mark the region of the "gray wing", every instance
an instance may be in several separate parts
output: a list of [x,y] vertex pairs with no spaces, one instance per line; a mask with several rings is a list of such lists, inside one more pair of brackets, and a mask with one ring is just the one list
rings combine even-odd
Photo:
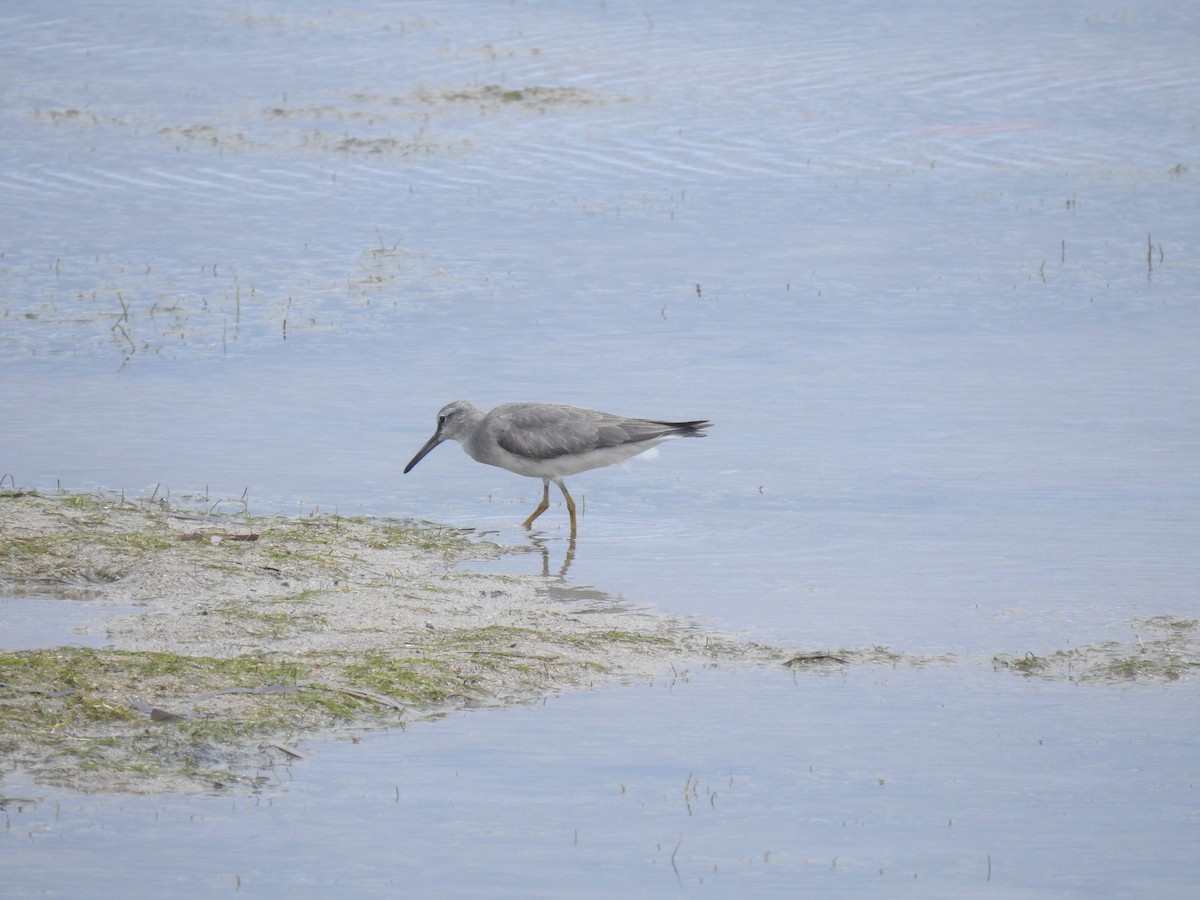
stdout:
[[502,404],[489,413],[487,426],[500,447],[515,455],[535,459],[547,459],[635,442],[650,441],[676,436],[699,436],[707,423],[697,422],[678,423],[629,418],[594,410],[564,405],[539,403]]
[[590,411],[568,406],[534,403],[524,404],[505,404],[488,413],[488,428],[500,447],[517,456],[534,459],[550,459],[569,454],[585,452],[609,444],[601,443],[600,423]]

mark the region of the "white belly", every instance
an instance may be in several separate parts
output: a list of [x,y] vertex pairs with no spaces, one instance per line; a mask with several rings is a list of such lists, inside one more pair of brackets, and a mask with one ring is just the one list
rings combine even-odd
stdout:
[[536,459],[517,456],[497,446],[493,446],[485,458],[475,457],[478,461],[495,465],[521,475],[539,478],[561,478],[592,469],[620,463],[648,450],[663,441],[657,440],[631,443],[581,452],[548,459]]

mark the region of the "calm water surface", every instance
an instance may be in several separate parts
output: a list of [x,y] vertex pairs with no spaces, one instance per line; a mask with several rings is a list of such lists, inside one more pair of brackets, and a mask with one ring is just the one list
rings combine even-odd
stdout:
[[[1121,687],[1031,684],[991,671],[991,657],[1133,639],[1145,617],[1200,618],[1200,280],[1196,137],[1200,104],[1200,13],[1183,4],[948,9],[924,2],[881,13],[872,5],[519,4],[464,12],[437,2],[328,6],[264,3],[187,8],[99,3],[0,13],[0,373],[7,398],[0,470],[22,486],[249,498],[252,513],[334,511],[430,518],[520,546],[539,486],[444,448],[401,477],[446,400],[554,399],[647,416],[713,419],[712,436],[570,482],[585,508],[569,582],[793,648],[868,647],[956,655],[958,665],[799,679],[781,673],[714,674],[451,719],[349,744],[320,745],[261,796],[140,800],[80,797],[5,781],[4,794],[44,797],[10,814],[5,883],[24,893],[163,887],[319,893],[336,884],[382,894],[401,882],[432,894],[717,891],[1045,896],[1181,892],[1196,877],[1196,681]],[[565,555],[566,512],[557,506],[539,520],[556,571]],[[0,642],[30,645],[12,606]],[[534,553],[503,561],[508,571],[541,572]]]
[[722,896],[824,896],[1003,897],[1186,896],[1195,883],[1196,729],[1181,733],[1166,707],[1145,701],[1162,688],[1111,689],[1025,682],[973,667],[953,671],[866,669],[830,677],[698,672],[658,683],[557,698],[542,706],[476,712],[350,743],[322,743],[276,787],[253,797],[81,798],[36,788],[41,804],[9,803],[7,841],[19,851],[18,885],[63,884],[68,895],[160,897],[164,889],[316,897],[346,886],[361,896],[611,896],[713,891]]

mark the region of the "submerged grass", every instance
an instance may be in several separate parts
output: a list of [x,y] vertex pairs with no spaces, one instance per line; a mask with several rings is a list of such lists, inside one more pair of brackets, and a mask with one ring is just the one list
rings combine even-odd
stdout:
[[[828,674],[852,667],[955,665],[955,657],[908,654],[880,646],[782,654],[777,650],[642,615],[576,615],[561,599],[541,600],[522,581],[451,570],[457,559],[501,552],[458,531],[407,522],[328,516],[296,519],[167,509],[165,504],[86,495],[51,497],[16,489],[0,492],[0,584],[29,596],[85,596],[147,607],[134,626],[107,626],[148,650],[103,650],[68,647],[0,652],[0,769],[22,768],[41,780],[87,789],[174,790],[234,781],[253,782],[280,760],[281,742],[342,727],[393,726],[463,708],[526,701],[557,690],[688,660],[780,662],[794,673]],[[996,667],[1025,676],[1099,682],[1168,682],[1200,672],[1200,622],[1162,615],[1133,623],[1134,641],[994,658]]]
[[310,608],[305,608],[320,591],[305,590],[295,594],[272,598],[255,602],[239,598],[227,598],[216,605],[213,610],[226,625],[237,624],[246,637],[263,640],[278,640],[301,633],[321,631],[329,622],[326,616]]
[[1132,622],[1133,642],[1109,642],[1055,651],[1042,655],[1029,652],[1019,656],[998,655],[993,659],[996,667],[1028,677],[1086,682],[1173,682],[1190,675],[1200,674],[1200,624],[1197,620],[1166,616],[1157,616]]
[[[351,545],[358,540],[369,550],[402,547],[454,557],[479,547],[466,531],[362,517],[329,516],[300,519],[272,516],[218,516],[194,510],[172,510],[160,501],[141,501],[92,495],[45,496],[35,491],[0,490],[0,518],[6,519],[5,506],[38,511],[42,518],[33,529],[7,528],[0,532],[0,576],[11,579],[54,577],[61,580],[90,575],[89,561],[100,555],[113,562],[113,577],[120,577],[120,567],[168,550],[191,551],[198,564],[220,568],[230,564],[230,556],[262,539],[271,558],[289,562],[304,562],[336,573],[356,564]],[[173,527],[172,521],[191,518],[199,530],[189,532]]]
[[384,652],[325,652],[286,656],[195,657],[165,653],[66,648],[0,653],[0,750],[14,763],[44,779],[78,784],[80,772],[102,773],[105,786],[134,790],[158,777],[207,780],[219,769],[218,781],[247,780],[235,772],[254,757],[257,744],[293,734],[325,730],[341,725],[403,725],[407,718],[515,698],[555,683],[568,684],[570,676],[554,670],[552,657],[539,657],[533,667],[527,654],[490,652],[463,633],[406,655]]
[[51,496],[14,490],[0,492],[0,584],[27,596],[74,597],[85,584],[93,600],[146,609],[107,627],[153,650],[64,647],[0,652],[0,769],[21,768],[40,780],[88,789],[169,790],[254,779],[277,761],[279,742],[343,727],[391,726],[468,707],[524,701],[591,680],[639,657],[654,665],[660,654],[694,652],[694,635],[643,616],[633,620],[645,633],[577,619],[561,602],[544,602],[522,581],[451,570],[459,558],[495,556],[501,551],[456,530],[410,522],[334,516],[303,518],[213,514],[213,507],[174,510],[159,500],[131,501],[122,496]]

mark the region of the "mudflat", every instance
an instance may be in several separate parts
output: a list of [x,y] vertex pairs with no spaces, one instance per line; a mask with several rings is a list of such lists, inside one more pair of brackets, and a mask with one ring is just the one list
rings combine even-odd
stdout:
[[510,550],[465,533],[413,521],[323,515],[296,517],[219,513],[112,495],[52,495],[16,489],[0,493],[0,588],[10,596],[45,597],[49,616],[58,602],[86,602],[101,610],[108,642],[103,649],[68,646],[0,652],[0,743],[5,769],[22,769],[42,781],[88,790],[152,791],[201,789],[271,778],[271,767],[303,755],[305,737],[403,724],[476,706],[525,702],[557,692],[637,677],[678,676],[689,666],[782,661],[782,652],[713,632],[691,622],[645,614],[594,592],[573,592],[556,579],[480,574],[455,567],[465,560],[495,558]]

